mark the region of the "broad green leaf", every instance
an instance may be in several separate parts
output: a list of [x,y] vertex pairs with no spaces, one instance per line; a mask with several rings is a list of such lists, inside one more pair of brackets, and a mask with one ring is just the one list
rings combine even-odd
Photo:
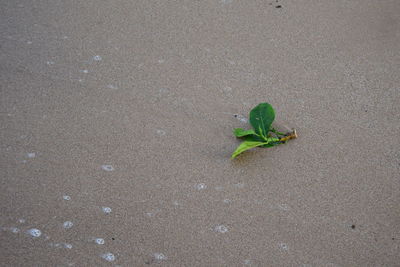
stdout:
[[234,135],[237,137],[242,137],[250,135],[254,135],[256,134],[253,129],[249,130],[245,130],[241,128],[238,128],[234,129]]
[[269,137],[268,139],[264,137],[260,136],[256,134],[251,134],[253,135],[248,135],[244,137],[244,140],[249,141],[265,142],[268,142]]
[[271,125],[275,118],[275,113],[273,107],[268,103],[262,103],[257,106],[251,110],[250,115],[250,123],[253,127],[256,133],[257,134],[267,138]]
[[232,159],[239,155],[241,153],[249,149],[260,146],[261,146],[269,143],[265,142],[253,141],[249,141],[245,140],[247,141],[242,142],[233,153],[231,157]]

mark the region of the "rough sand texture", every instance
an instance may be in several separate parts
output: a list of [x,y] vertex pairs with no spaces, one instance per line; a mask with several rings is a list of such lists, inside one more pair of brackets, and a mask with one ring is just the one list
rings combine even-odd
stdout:
[[[186,266],[400,266],[400,0],[313,0],[245,1],[234,0],[178,1],[129,0],[43,1],[3,0],[0,11],[1,138],[0,257],[3,266]],[[276,124],[298,129],[299,138],[277,148],[253,150],[232,161],[228,158],[239,142],[232,135],[232,128],[249,126],[243,119],[252,107],[263,101],[271,103],[277,111]]]

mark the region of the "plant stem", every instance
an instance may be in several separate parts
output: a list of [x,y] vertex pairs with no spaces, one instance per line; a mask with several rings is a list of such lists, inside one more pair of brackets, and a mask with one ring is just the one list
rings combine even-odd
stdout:
[[286,136],[282,138],[281,137],[279,141],[281,142],[284,142],[288,140],[297,138],[298,137],[297,134],[296,130],[294,128],[293,132]]
[[276,135],[280,135],[285,136],[285,134],[277,131],[276,129],[272,128],[271,131],[272,132],[276,134]]

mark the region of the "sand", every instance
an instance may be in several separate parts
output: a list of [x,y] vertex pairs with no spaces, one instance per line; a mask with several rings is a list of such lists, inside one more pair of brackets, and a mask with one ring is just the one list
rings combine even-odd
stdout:
[[[0,266],[319,266],[400,266],[400,2],[396,0],[322,0],[239,1],[235,0],[180,1],[126,0],[104,1],[20,1],[1,2],[0,29],[1,125]],[[240,142],[231,134],[235,127],[250,128],[246,119],[250,110],[260,102],[269,102],[275,107],[277,127],[297,130],[299,138],[279,147],[251,150],[232,161],[229,156]]]

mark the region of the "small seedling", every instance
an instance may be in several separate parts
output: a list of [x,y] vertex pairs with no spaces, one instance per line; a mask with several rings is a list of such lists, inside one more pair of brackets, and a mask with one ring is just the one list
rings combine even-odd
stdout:
[[282,133],[275,130],[271,125],[275,118],[275,112],[272,106],[268,103],[261,103],[250,111],[249,117],[250,123],[254,129],[249,130],[245,130],[241,128],[236,128],[233,132],[235,136],[239,138],[243,138],[244,140],[237,148],[233,153],[231,157],[233,159],[241,153],[249,149],[256,147],[271,147],[282,144],[291,139],[297,138],[296,129],[289,133]]

